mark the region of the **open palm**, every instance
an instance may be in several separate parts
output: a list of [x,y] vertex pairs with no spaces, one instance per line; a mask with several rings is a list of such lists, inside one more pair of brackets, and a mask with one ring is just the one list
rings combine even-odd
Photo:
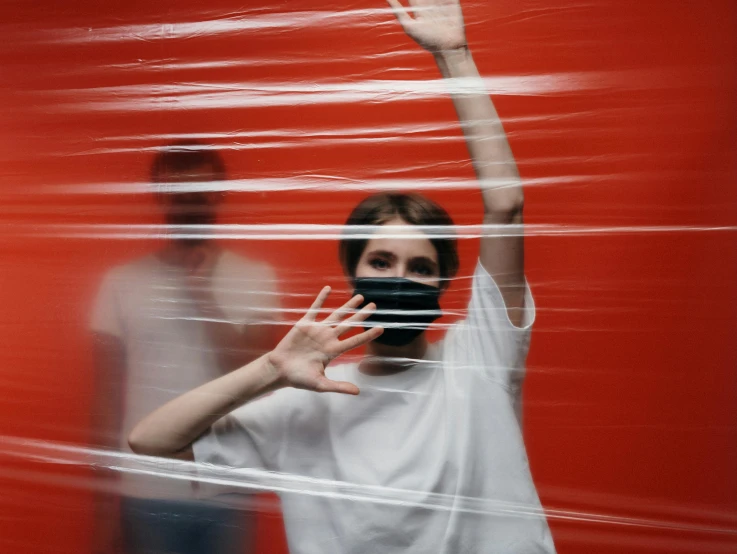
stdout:
[[320,293],[311,307],[305,315],[287,334],[269,356],[270,361],[288,386],[320,392],[336,392],[350,394],[358,394],[358,388],[352,383],[332,381],[325,376],[325,370],[328,364],[339,355],[363,345],[377,338],[384,331],[379,326],[343,340],[340,337],[367,319],[376,309],[375,304],[369,304],[359,311],[355,311],[363,301],[363,296],[357,295],[322,321],[317,320],[321,308],[330,292],[330,287],[325,287]]
[[424,48],[433,53],[459,49],[466,46],[465,30],[462,12],[459,0],[409,0],[409,8],[405,7],[400,0],[387,0],[393,11],[406,33]]

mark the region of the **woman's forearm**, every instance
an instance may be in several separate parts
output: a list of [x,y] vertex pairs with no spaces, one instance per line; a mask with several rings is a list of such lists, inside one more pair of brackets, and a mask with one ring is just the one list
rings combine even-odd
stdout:
[[358,388],[353,383],[333,381],[326,377],[325,368],[337,356],[368,343],[382,334],[382,327],[375,327],[344,339],[340,337],[368,318],[377,309],[373,302],[361,308],[363,297],[358,294],[320,321],[316,319],[330,291],[330,287],[324,287],[307,312],[292,328],[273,350],[243,367],[225,375],[177,398],[155,411],[136,426],[127,438],[131,449],[138,454],[166,457],[182,457],[189,453],[192,443],[204,433],[219,419],[242,405],[263,395],[285,387],[293,387],[324,393],[359,394]]
[[435,58],[440,71],[444,78],[457,80],[451,84],[451,95],[466,141],[470,156],[482,190],[485,210],[489,213],[514,211],[522,206],[523,194],[518,169],[500,118],[468,48],[461,48],[456,50],[437,53]]
[[284,386],[277,371],[264,355],[243,367],[182,395],[149,415],[134,428],[128,438],[129,445],[135,453],[153,456],[172,457],[185,450],[213,424],[219,419],[245,403]]

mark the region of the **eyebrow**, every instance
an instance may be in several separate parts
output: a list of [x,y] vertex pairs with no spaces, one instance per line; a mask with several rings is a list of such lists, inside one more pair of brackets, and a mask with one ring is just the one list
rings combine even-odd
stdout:
[[382,256],[393,260],[397,258],[396,257],[392,252],[384,250],[373,250],[368,253],[368,255],[373,255]]
[[[382,250],[373,250],[368,253],[369,256],[381,256],[389,259],[393,261],[396,260],[396,255],[390,251]],[[434,270],[438,270],[438,263],[426,256],[418,256],[410,259],[411,262],[424,262],[431,266]]]
[[413,262],[418,262],[418,261],[427,263],[433,270],[438,270],[438,263],[433,260],[432,259],[425,256],[421,256],[419,257],[415,257],[410,260]]

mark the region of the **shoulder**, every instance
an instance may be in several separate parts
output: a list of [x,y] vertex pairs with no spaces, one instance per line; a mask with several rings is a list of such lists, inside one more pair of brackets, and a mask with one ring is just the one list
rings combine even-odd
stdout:
[[120,337],[124,336],[124,320],[127,316],[132,301],[139,299],[149,291],[151,278],[155,271],[156,260],[152,256],[149,256],[116,266],[106,271],[99,283],[97,293],[93,304],[90,322],[92,331]]
[[531,329],[535,319],[535,305],[529,287],[525,283],[525,301],[520,326],[516,325],[510,320],[503,297],[495,281],[482,265],[478,264],[473,279],[471,296],[465,318],[451,326],[442,342],[442,359],[453,368],[459,369],[458,374],[479,374],[498,382],[515,391],[519,389],[518,385],[524,376],[524,366],[530,344]]
[[147,255],[115,266],[107,270],[103,275],[101,281],[104,286],[118,286],[137,281],[150,276],[155,270],[156,261],[153,255]]
[[218,268],[224,276],[231,277],[246,277],[259,280],[268,279],[275,279],[276,273],[273,267],[269,264],[263,261],[249,258],[229,250],[224,250],[221,254],[218,264]]
[[536,311],[535,304],[531,289],[526,278],[524,280],[524,299],[520,324],[516,325],[510,320],[506,303],[498,285],[492,276],[479,261],[476,265],[472,279],[471,296],[468,306],[467,319],[480,320],[485,320],[498,330],[527,331],[532,327],[536,317]]
[[243,321],[248,320],[253,322],[255,310],[267,310],[259,313],[257,320],[265,317],[278,319],[280,315],[278,308],[280,302],[276,272],[267,263],[250,259],[230,251],[222,251],[213,275],[216,285],[216,295],[220,303],[229,315],[237,321]]

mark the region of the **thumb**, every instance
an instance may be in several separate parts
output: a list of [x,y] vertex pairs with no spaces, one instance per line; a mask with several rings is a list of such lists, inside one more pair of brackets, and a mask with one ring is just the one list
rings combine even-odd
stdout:
[[361,392],[356,385],[348,382],[338,381],[333,381],[324,377],[316,381],[315,391],[322,393],[330,392],[353,395],[357,395]]

